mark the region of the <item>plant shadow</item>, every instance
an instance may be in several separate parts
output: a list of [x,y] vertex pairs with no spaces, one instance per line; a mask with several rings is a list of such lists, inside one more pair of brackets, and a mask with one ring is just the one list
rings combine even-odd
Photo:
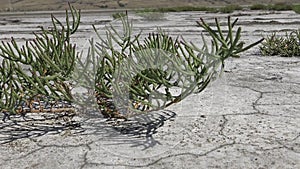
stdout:
[[[159,111],[147,114],[140,115],[133,118],[128,121],[125,121],[116,126],[113,128],[121,134],[133,138],[142,138],[140,139],[133,139],[128,143],[133,145],[131,146],[133,147],[137,147],[142,146],[143,150],[156,146],[157,144],[161,144],[160,142],[156,140],[154,136],[158,131],[157,131],[160,127],[164,126],[165,122],[169,120],[173,120],[176,116],[176,112],[169,111],[163,110],[165,111]],[[122,142],[118,142],[118,144],[122,144]]]
[[99,117],[99,113],[94,115],[90,112],[89,117],[85,122],[83,127],[88,132],[83,132],[79,134],[88,136],[89,135],[93,135],[97,136],[101,140],[105,140],[107,141],[105,145],[118,145],[118,146],[127,144],[131,147],[143,147],[142,150],[145,150],[161,143],[155,139],[154,135],[158,132],[157,130],[163,126],[166,121],[172,121],[176,117],[176,113],[168,110],[160,110],[162,111],[157,111],[149,113],[143,114],[138,115],[133,117],[126,120],[106,119]]
[[63,113],[58,114],[44,113],[29,113],[25,115],[11,115],[7,118],[3,113],[3,119],[0,125],[0,144],[4,144],[8,143],[22,139],[39,137],[48,134],[53,135],[60,134],[64,131],[69,130],[73,130],[76,132],[82,132],[82,128],[80,128],[80,123],[72,120],[75,114]]
[[0,123],[0,144],[5,144],[27,138],[35,138],[47,135],[61,135],[68,130],[72,132],[72,137],[80,136],[86,138],[93,135],[100,139],[104,139],[109,140],[108,144],[130,144],[131,147],[143,147],[142,151],[161,143],[159,141],[155,140],[154,135],[160,127],[164,126],[165,122],[169,120],[173,120],[176,116],[176,113],[168,110],[159,111],[135,116],[127,120],[105,119],[99,112],[87,113],[79,115],[64,113],[58,114],[42,113],[36,114],[32,113],[25,116],[12,116],[7,120]]

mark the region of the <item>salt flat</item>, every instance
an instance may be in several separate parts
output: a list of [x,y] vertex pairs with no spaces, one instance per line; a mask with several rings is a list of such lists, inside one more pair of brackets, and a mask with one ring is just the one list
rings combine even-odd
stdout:
[[[120,123],[103,119],[99,113],[80,113],[71,119],[63,116],[47,114],[28,114],[25,118],[15,117],[5,122],[0,122],[0,168],[130,168],[282,168],[291,169],[300,167],[300,58],[264,57],[259,54],[259,48],[255,47],[241,55],[241,58],[229,58],[225,64],[225,71],[219,79],[210,84],[206,90],[199,94],[190,96],[183,101],[164,110],[136,117],[126,122]],[[239,18],[238,26],[242,27],[244,36],[241,38],[248,43],[253,42],[276,31],[280,34],[290,31],[299,29],[299,23],[300,15],[290,11],[281,12],[263,11],[237,11],[231,14],[232,18]],[[195,26],[200,17],[210,23],[214,21],[215,16],[224,23],[228,14],[216,14],[201,12],[181,12],[177,13],[167,13],[158,20],[151,20],[133,13],[128,13],[137,30],[143,29],[145,33],[150,30],[155,30],[158,25],[172,36],[182,35],[189,41],[200,43],[201,28]],[[13,35],[20,42],[33,37],[30,33],[41,25],[46,27],[50,25],[49,15],[23,15],[0,16],[0,39],[6,41]],[[82,13],[82,25],[73,40],[78,44],[78,50],[86,50],[88,46],[88,39],[95,37],[91,24],[101,29],[112,21],[111,13]]]

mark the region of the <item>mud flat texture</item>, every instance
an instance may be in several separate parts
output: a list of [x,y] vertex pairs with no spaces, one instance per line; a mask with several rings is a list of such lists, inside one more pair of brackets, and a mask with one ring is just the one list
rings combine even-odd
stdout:
[[214,6],[237,5],[243,5],[264,4],[287,3],[299,3],[299,0],[266,0],[262,1],[258,0],[150,0],[96,0],[98,1],[92,0],[67,0],[69,1],[63,0],[42,0],[44,1],[36,0],[1,0],[0,7],[0,11],[26,11],[49,10],[62,10],[68,8],[67,2],[69,2],[76,7],[82,9],[125,9],[148,8],[160,8],[165,7],[188,6]]
[[[256,47],[244,53],[238,58],[227,60],[223,76],[214,82],[202,93],[190,96],[183,101],[165,110],[135,117],[126,122],[110,121],[102,118],[99,113],[81,113],[73,117],[64,115],[42,114],[28,114],[24,117],[13,117],[5,122],[0,122],[0,168],[6,169],[13,168],[33,169],[50,168],[80,168],[84,169],[99,168],[224,168],[236,169],[243,168],[267,169],[271,168],[290,169],[300,168],[300,58],[264,57],[258,54],[260,50]],[[287,31],[295,30],[299,28],[300,15],[290,11],[281,12],[259,11],[237,11],[230,15],[234,18],[239,17],[239,24],[243,29],[243,39],[247,42],[253,42],[264,36],[269,35],[276,31],[283,34]],[[163,27],[170,35],[182,35],[189,41],[200,42],[201,29],[194,23],[202,16],[207,22],[214,22],[213,18],[217,17],[225,23],[227,14],[212,14],[201,12],[182,12],[180,13],[167,13],[158,20],[151,20],[133,13],[129,15],[137,29],[152,30],[159,26]],[[37,29],[37,24],[50,25],[48,16],[22,15],[1,16],[0,38],[6,41],[11,36],[15,36],[20,41],[31,38],[30,31]],[[101,28],[112,20],[111,14],[88,13],[83,15],[82,22],[75,40],[79,44],[78,49],[87,49],[87,39],[95,36],[90,25],[95,24],[97,28]]]

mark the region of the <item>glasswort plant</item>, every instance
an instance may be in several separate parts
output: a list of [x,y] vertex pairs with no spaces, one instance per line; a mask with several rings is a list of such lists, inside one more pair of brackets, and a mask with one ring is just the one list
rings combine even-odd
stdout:
[[[77,31],[80,21],[80,11],[70,6],[70,12],[66,11],[66,20],[65,25],[52,15],[52,29],[41,28],[40,32],[34,33],[35,37],[33,41],[28,41],[22,46],[18,45],[14,38],[8,43],[3,42],[0,46],[0,55],[2,59],[0,69],[0,113],[11,114],[34,112],[57,112],[74,111],[71,103],[86,106],[97,106],[105,117],[114,118],[127,118],[135,115],[165,108],[181,101],[192,93],[201,93],[218,74],[223,69],[225,60],[230,57],[238,57],[240,53],[260,43],[262,39],[245,47],[241,39],[241,28],[234,30],[237,20],[232,21],[228,16],[227,27],[228,31],[222,31],[219,22],[216,18],[214,27],[209,25],[202,19],[196,24],[208,32],[211,39],[211,43],[206,42],[204,35],[200,36],[204,46],[198,46],[192,42],[188,42],[182,37],[173,38],[160,29],[145,36],[140,32],[136,33],[127,15],[119,19],[123,26],[121,31],[111,24],[105,28],[106,32],[105,36],[101,36],[96,28],[94,27],[98,39],[91,39],[87,56],[79,55],[76,51],[76,45],[71,42],[72,35]],[[74,85],[86,89],[89,95],[88,100],[79,100],[72,92]],[[95,104],[82,104],[86,102],[93,102],[93,97]]]
[[179,38],[174,39],[162,31],[154,32],[143,38],[141,32],[134,34],[132,25],[127,16],[120,18],[124,29],[120,32],[112,25],[106,27],[106,35],[104,39],[99,33],[97,42],[91,41],[92,51],[95,57],[99,59],[96,77],[96,92],[97,102],[102,113],[106,117],[126,118],[141,113],[162,109],[180,101],[193,93],[199,93],[205,89],[210,81],[216,77],[218,71],[223,69],[225,60],[230,57],[238,57],[238,54],[260,43],[262,39],[248,46],[244,47],[244,42],[240,41],[241,33],[241,28],[238,28],[234,35],[233,28],[237,22],[237,18],[233,23],[229,17],[227,25],[229,30],[227,34],[222,32],[218,19],[215,20],[216,30],[211,27],[202,19],[197,24],[208,32],[212,39],[211,47],[210,48],[202,34],[202,38],[204,45],[199,47],[192,43]]
[[34,32],[35,38],[31,41],[27,41],[24,45],[20,46],[13,37],[10,42],[2,42],[0,46],[0,55],[2,58],[0,69],[0,112],[7,114],[14,114],[19,113],[23,114],[29,112],[42,112],[65,111],[70,109],[65,107],[59,110],[53,110],[54,103],[49,108],[48,103],[53,103],[60,101],[66,101],[71,102],[72,100],[71,90],[69,82],[73,72],[77,54],[75,50],[76,44],[71,43],[70,37],[76,32],[80,22],[80,11],[70,6],[70,12],[66,11],[66,26],[54,16],[51,14],[52,28],[48,30],[41,27],[41,32]]
[[286,32],[285,36],[280,36],[275,33],[274,33],[271,35],[266,37],[265,42],[264,40],[260,46],[260,51],[262,55],[266,56],[270,56],[279,55],[285,57],[300,56],[300,30],[295,30],[297,31],[293,31],[290,33]]

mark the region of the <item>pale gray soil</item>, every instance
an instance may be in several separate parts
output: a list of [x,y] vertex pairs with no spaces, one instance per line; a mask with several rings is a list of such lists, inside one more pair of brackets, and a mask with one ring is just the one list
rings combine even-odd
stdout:
[[146,0],[96,0],[98,1],[92,0],[71,0],[67,1],[57,0],[42,0],[44,1],[36,0],[1,0],[0,7],[0,11],[43,11],[64,10],[68,8],[68,1],[74,6],[79,9],[87,10],[88,9],[128,9],[151,8],[173,7],[180,6],[196,6],[200,7],[207,6],[214,7],[218,6],[237,5],[242,5],[265,4],[272,4],[281,3],[294,4],[298,3],[299,5],[299,0],[266,0],[262,1],[258,0],[150,0],[152,1]]
[[[5,122],[0,122],[0,167],[5,169],[14,168],[85,168],[198,168],[269,168],[292,169],[300,168],[300,58],[262,57],[259,53],[258,46],[240,55],[241,58],[227,60],[224,75],[214,82],[202,93],[190,96],[183,101],[163,111],[137,117],[125,123],[120,123],[104,120],[99,113],[80,114],[72,118],[55,115],[41,115],[28,114],[25,118],[15,117]],[[243,29],[243,39],[247,42],[253,42],[275,31],[282,33],[298,29],[300,16],[291,11],[283,12],[249,11],[238,11],[232,14],[232,18],[239,17],[239,24]],[[187,40],[199,42],[201,29],[195,26],[195,22],[201,17],[211,23],[216,16],[225,23],[227,14],[212,14],[200,12],[184,12],[180,13],[169,13],[159,20],[150,21],[134,14],[129,14],[138,29],[153,30],[157,26],[161,26],[172,35],[183,35]],[[20,42],[24,38],[30,38],[29,32],[37,29],[38,25],[50,26],[48,16],[19,15],[17,16],[4,16],[0,19],[3,23],[0,27],[0,39],[5,40],[11,36],[17,37]],[[90,25],[94,24],[100,28],[112,19],[110,14],[96,13],[83,14],[81,30],[76,36],[75,41],[79,44],[78,49],[87,49],[87,39],[94,36]]]

